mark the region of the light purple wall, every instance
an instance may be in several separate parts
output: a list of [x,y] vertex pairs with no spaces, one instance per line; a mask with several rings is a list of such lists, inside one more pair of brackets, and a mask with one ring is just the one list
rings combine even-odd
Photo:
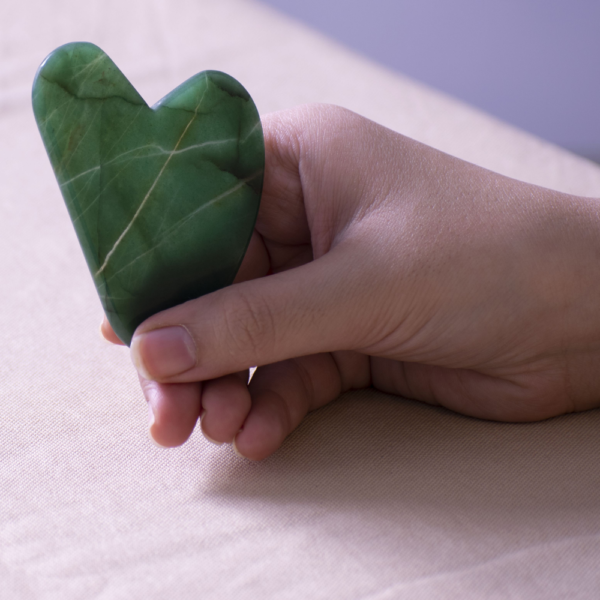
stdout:
[[390,67],[460,98],[528,131],[577,152],[600,160],[600,0],[262,0],[268,4],[298,18],[358,51]]

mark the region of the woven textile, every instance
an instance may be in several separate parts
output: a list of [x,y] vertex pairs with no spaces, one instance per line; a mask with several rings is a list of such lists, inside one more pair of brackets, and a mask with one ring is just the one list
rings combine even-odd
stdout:
[[37,65],[56,45],[77,40],[92,41],[106,50],[150,104],[200,69],[228,71],[247,87],[262,113],[314,101],[338,103],[423,142],[508,175],[568,192],[600,197],[600,168],[505,125],[451,99],[379,67],[254,2],[239,0],[23,0],[0,5],[0,598],[13,599],[303,599],[462,599],[469,598],[586,599],[598,597],[600,582],[600,410],[535,424],[507,425],[466,418],[441,409],[370,391],[351,393],[311,415],[272,458],[257,464],[239,458],[227,447],[210,446],[197,431],[184,447],[167,451],[154,447],[146,438],[147,412],[127,350],[102,343],[97,332],[102,311],[34,122],[30,105],[30,87]]

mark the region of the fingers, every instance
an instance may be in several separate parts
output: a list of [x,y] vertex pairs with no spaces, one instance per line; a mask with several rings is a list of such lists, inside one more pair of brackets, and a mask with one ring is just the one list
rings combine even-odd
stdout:
[[149,433],[151,440],[161,447],[169,448],[181,445],[191,436],[200,415],[203,433],[207,440],[218,445],[232,442],[240,429],[251,407],[250,396],[247,385],[248,373],[244,372],[204,383],[164,384],[146,380],[140,377],[141,386],[149,407]]
[[218,445],[225,443],[231,443],[240,429],[251,408],[251,399],[247,384],[248,378],[248,370],[239,373],[219,378],[204,383],[202,397],[202,412],[201,425],[204,436],[210,441]]
[[252,460],[261,460],[276,451],[291,432],[297,427],[308,412],[324,405],[337,397],[343,389],[342,380],[336,363],[328,353],[288,361],[268,366],[258,370],[248,389],[247,383],[247,372],[235,374],[204,383],[202,387],[202,407],[199,402],[200,384],[162,384],[141,379],[143,390],[155,416],[151,420],[151,436],[159,445],[170,447],[183,443],[192,432],[198,415],[202,413],[201,423],[203,433],[208,440],[219,445],[233,442],[237,453]]
[[257,369],[248,389],[246,382],[247,372],[220,378],[206,383],[203,392],[202,431],[207,438],[218,443],[233,443],[237,453],[252,460],[262,460],[277,450],[292,431],[297,427],[308,412],[322,406],[338,397],[342,390],[342,381],[335,360],[328,354],[298,358]]
[[118,337],[112,328],[105,315],[102,322],[100,326],[100,332],[104,339],[109,342],[118,345],[125,345]]
[[201,383],[163,384],[146,380],[140,377],[140,383],[149,407],[150,418],[149,431],[152,440],[157,444],[164,447],[174,447],[183,444],[190,436],[195,426],[201,411]]
[[258,369],[250,384],[252,399],[252,406],[240,431],[236,436],[234,444],[238,453],[252,460],[262,460],[277,450],[289,434],[297,427],[308,412],[322,406],[338,397],[342,390],[341,378],[335,362],[330,354],[321,354],[287,361]]
[[335,249],[318,260],[289,271],[231,286],[155,315],[142,324],[135,333],[131,346],[132,360],[143,378],[166,382],[204,381],[247,369],[252,366],[269,364],[295,357],[354,348],[362,341],[365,330],[370,331],[369,319],[359,318],[365,313],[362,301],[369,301],[365,285],[356,286],[353,272],[338,263],[355,260],[351,252],[339,253]]

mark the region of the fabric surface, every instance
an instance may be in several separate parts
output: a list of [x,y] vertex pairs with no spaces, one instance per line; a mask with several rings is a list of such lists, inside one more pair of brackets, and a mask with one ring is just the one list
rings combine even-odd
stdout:
[[600,410],[524,425],[484,422],[400,398],[367,391],[349,394],[311,415],[274,456],[260,464],[240,459],[228,448],[209,445],[197,431],[184,447],[167,451],[154,447],[147,438],[147,412],[127,350],[102,343],[97,332],[102,311],[31,114],[30,87],[37,66],[54,47],[76,39],[94,42],[105,50],[151,104],[200,69],[222,69],[240,80],[253,96],[262,113],[311,101],[335,102],[428,144],[507,175],[572,193],[600,197],[600,168],[501,123],[436,92],[383,69],[255,3],[242,0],[23,0],[0,5],[0,599],[33,599],[334,599],[598,598],[600,586]]

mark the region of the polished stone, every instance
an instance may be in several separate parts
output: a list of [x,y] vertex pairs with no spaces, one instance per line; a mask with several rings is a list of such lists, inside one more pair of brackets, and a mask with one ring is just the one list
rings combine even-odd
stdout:
[[264,142],[258,111],[246,90],[233,78],[218,71],[205,71],[195,75],[150,108],[103,50],[89,43],[71,43],[56,49],[40,66],[33,85],[34,114],[57,179],[107,317],[120,339],[128,345],[136,327],[152,314],[232,284],[252,235],[259,205],[264,171]]

